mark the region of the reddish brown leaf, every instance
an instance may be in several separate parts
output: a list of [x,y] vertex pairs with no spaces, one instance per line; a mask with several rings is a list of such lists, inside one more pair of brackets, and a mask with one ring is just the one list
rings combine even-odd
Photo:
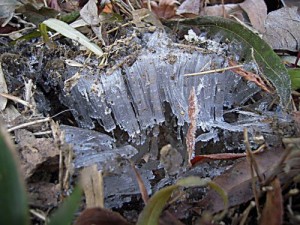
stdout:
[[[191,164],[194,165],[196,164],[205,162],[209,160],[231,160],[240,159],[238,158],[246,157],[246,153],[218,153],[216,154],[202,155],[198,155],[194,157],[191,161]],[[256,150],[258,151],[254,151],[251,153],[256,154],[262,152],[261,150]]]
[[265,205],[262,214],[261,219],[259,224],[262,225],[281,225],[283,221],[283,203],[281,187],[280,182],[278,178],[275,178],[271,183],[272,190],[269,190],[267,193]]
[[[245,70],[241,68],[235,68],[231,69],[233,72],[241,76],[247,80],[253,82],[257,85],[263,90],[269,93],[270,93],[274,92],[268,87],[260,76],[251,72]],[[229,65],[231,66],[235,66],[238,65],[234,62],[229,60]]]
[[132,163],[131,165],[133,169],[136,176],[137,182],[138,182],[139,190],[140,190],[143,201],[146,204],[148,202],[149,198],[147,190],[143,180],[142,179],[141,175],[139,173],[136,168],[134,164]]
[[91,208],[84,210],[77,219],[74,225],[130,225],[121,215],[115,212],[102,208]]
[[197,98],[195,93],[195,89],[194,86],[190,92],[190,93],[188,101],[189,103],[188,110],[188,114],[190,122],[190,124],[187,132],[186,141],[188,156],[188,157],[189,163],[191,159],[195,149],[195,136],[197,128],[197,117],[198,111],[197,102]]
[[246,154],[244,153],[221,153],[217,154],[201,155],[199,155],[195,156],[191,161],[191,164],[194,165],[198,163],[204,162],[208,160],[232,160],[244,157],[246,157]]
[[[175,17],[177,8],[178,1],[174,0],[159,0],[159,3],[158,3],[154,1],[150,1],[151,9],[159,18],[168,19]],[[146,8],[147,8],[147,1],[143,1],[143,7]]]
[[[229,207],[236,205],[244,203],[248,201],[253,197],[253,193],[251,185],[251,181],[252,181],[249,163],[248,163],[246,158],[243,159],[223,174],[217,177],[213,181],[216,183],[224,190],[228,193],[229,203]],[[281,149],[273,149],[265,151],[260,154],[254,156],[259,168],[261,175],[265,175],[267,172],[272,170],[274,166],[278,163],[281,157],[283,150]],[[199,203],[200,208],[203,208],[209,210],[214,213],[223,210],[223,200],[213,191],[209,191],[208,193]]]

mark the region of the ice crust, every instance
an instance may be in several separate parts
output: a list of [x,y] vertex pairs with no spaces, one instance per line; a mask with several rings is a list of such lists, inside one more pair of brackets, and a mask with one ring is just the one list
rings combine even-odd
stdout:
[[[258,87],[250,84],[230,71],[199,76],[187,77],[183,75],[200,71],[227,67],[228,63],[226,57],[219,53],[206,53],[198,49],[179,46],[171,41],[164,32],[157,32],[153,34],[144,35],[142,42],[147,45],[136,54],[134,63],[130,65],[124,64],[116,69],[110,74],[86,68],[80,71],[81,77],[76,85],[71,89],[70,93],[65,93],[60,97],[64,104],[75,110],[73,114],[81,127],[93,129],[95,125],[93,119],[97,120],[107,132],[111,132],[118,126],[132,138],[140,136],[153,127],[165,121],[164,110],[164,102],[169,103],[172,112],[178,120],[177,125],[182,126],[189,121],[188,116],[188,98],[191,87],[195,87],[198,103],[199,112],[197,125],[204,131],[209,131],[213,128],[219,128],[231,131],[241,131],[245,127],[254,125],[264,126],[259,123],[260,115],[248,115],[236,124],[230,124],[224,121],[224,108],[233,109],[243,104],[259,91]],[[66,80],[75,74],[74,68],[68,66],[68,73]],[[216,138],[215,134],[211,133],[211,138]],[[204,136],[202,140],[211,139]]]
[[[131,195],[140,195],[140,192],[136,178],[131,165],[128,159],[130,158],[138,152],[133,146],[127,144],[120,146],[116,146],[114,139],[107,135],[98,132],[71,126],[61,125],[61,129],[64,131],[66,143],[70,144],[74,152],[75,158],[73,162],[75,168],[81,168],[91,166],[96,164],[99,170],[101,170],[104,175],[104,183],[105,205],[107,208],[120,207],[126,202],[131,201]],[[139,169],[139,172],[149,195],[152,193],[150,181],[155,178],[151,170]]]
[[115,140],[109,136],[95,131],[64,125],[61,125],[61,129],[65,132],[65,142],[71,145],[74,152],[75,158],[74,162],[75,168],[87,167],[92,165],[97,164],[99,170],[110,170],[107,172],[112,172],[115,166],[110,166],[112,162],[117,160],[119,158],[129,159],[138,152],[133,146],[129,145],[125,145],[118,147],[115,144]]

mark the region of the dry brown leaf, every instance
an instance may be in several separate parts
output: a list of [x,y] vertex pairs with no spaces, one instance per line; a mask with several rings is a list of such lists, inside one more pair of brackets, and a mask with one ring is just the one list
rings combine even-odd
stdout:
[[204,162],[208,160],[233,160],[241,158],[246,157],[246,154],[244,153],[217,153],[217,154],[199,155],[195,156],[191,161],[191,164],[194,165],[198,163],[200,163]]
[[139,9],[132,11],[133,23],[138,27],[142,28],[146,26],[146,24],[150,23],[151,24],[158,28],[163,28],[163,26],[159,19],[156,17],[154,13],[145,8],[141,8],[143,9]]
[[275,178],[271,183],[271,185],[272,189],[267,191],[267,195],[265,205],[262,214],[261,219],[259,224],[262,225],[281,225],[283,221],[283,201],[281,187],[280,182],[278,178]]
[[243,10],[236,4],[226,4],[228,5],[224,5],[224,9],[222,5],[216,5],[204,7],[204,8],[200,13],[201,16],[217,16],[222,17],[224,16],[223,9],[225,10],[225,15],[230,16],[228,17],[232,16],[240,20],[241,21],[245,22],[245,19],[243,15]]
[[94,26],[99,24],[100,22],[100,20],[98,14],[98,10],[96,0],[89,0],[80,11],[80,14],[83,20],[90,25],[92,25]]
[[54,9],[58,11],[61,11],[61,8],[58,2],[56,1],[58,0],[49,0],[47,1],[48,7],[49,7]]
[[[213,181],[219,185],[222,189],[228,193],[229,203],[229,207],[241,204],[246,202],[253,198],[253,193],[251,185],[252,180],[250,171],[249,164],[246,159],[241,159],[241,161],[236,164],[230,169],[223,174],[215,178]],[[284,151],[280,148],[276,149],[268,150],[254,157],[258,165],[260,173],[264,174],[273,169],[279,161],[281,159],[281,155]],[[199,203],[200,208],[204,208],[214,213],[223,210],[223,201],[220,197],[215,191],[211,190]]]
[[137,170],[134,164],[132,164],[132,167],[136,176],[137,181],[138,183],[139,189],[141,193],[142,198],[145,205],[147,203],[149,198],[148,194],[147,189],[143,181],[141,176]]
[[252,26],[257,30],[262,33],[264,33],[265,30],[264,23],[266,19],[267,15],[267,7],[264,0],[245,0],[245,1],[239,4],[239,5],[247,14],[250,20]]
[[[172,18],[176,16],[177,5],[179,4],[178,1],[174,0],[159,0],[159,2],[158,3],[154,1],[150,1],[151,8],[152,10],[159,18],[168,19]],[[143,7],[146,8],[147,8],[147,1],[144,1],[143,3]]]
[[187,17],[191,17],[200,15],[201,8],[202,2],[201,4],[201,0],[185,0],[178,8],[176,12],[177,15],[181,15]]
[[77,219],[74,225],[123,225],[130,225],[121,215],[115,212],[102,208],[90,208],[85,210],[84,210]]
[[[263,90],[269,93],[270,93],[274,92],[268,87],[260,76],[251,72],[245,70],[241,68],[234,68],[230,70],[237,74],[241,76],[247,80],[253,82],[257,85]],[[232,66],[236,66],[237,64],[232,61],[229,61],[229,65]]]
[[267,41],[274,49],[280,50],[299,51],[300,29],[300,16],[296,7],[289,8],[285,7],[278,10],[269,13],[266,19],[265,24],[266,31],[263,36],[263,39]]

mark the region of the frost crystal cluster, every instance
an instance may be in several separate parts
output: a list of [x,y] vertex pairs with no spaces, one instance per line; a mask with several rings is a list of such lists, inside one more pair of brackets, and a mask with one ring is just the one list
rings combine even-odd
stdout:
[[[219,52],[205,51],[195,46],[186,45],[175,43],[168,38],[165,32],[156,32],[152,34],[144,35],[142,39],[135,40],[145,46],[134,55],[133,63],[125,63],[120,60],[119,65],[110,73],[99,70],[92,70],[86,67],[80,71],[80,77],[69,93],[65,93],[60,97],[64,104],[73,109],[74,116],[81,127],[88,128],[93,128],[96,120],[106,131],[111,132],[118,126],[127,133],[133,139],[140,136],[158,124],[162,124],[165,120],[165,108],[167,102],[173,114],[177,119],[177,125],[182,126],[189,121],[188,116],[188,96],[193,86],[196,90],[199,112],[197,118],[197,127],[209,132],[204,134],[203,138],[199,137],[198,140],[207,140],[216,137],[215,128],[220,128],[232,131],[241,131],[244,126],[261,125],[258,120],[261,116],[241,110],[240,106],[246,102],[255,94],[261,90],[254,85],[249,83],[229,70],[221,73],[214,73],[198,76],[183,76],[187,74],[228,67],[228,60],[224,49],[223,54]],[[234,112],[242,118],[234,123],[224,121],[224,115],[229,112]],[[68,74],[65,78],[66,81],[76,73],[74,67],[68,67]],[[261,109],[266,107],[262,104],[256,106]],[[247,64],[248,70],[252,64]],[[229,44],[227,49],[233,48]]]

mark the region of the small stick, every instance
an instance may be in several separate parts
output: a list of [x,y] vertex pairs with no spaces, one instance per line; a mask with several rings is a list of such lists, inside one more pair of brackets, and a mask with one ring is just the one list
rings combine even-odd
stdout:
[[5,93],[0,93],[1,96],[8,99],[21,104],[27,107],[32,108],[33,106],[29,103],[19,98],[9,94]]
[[34,125],[40,123],[49,122],[52,118],[50,117],[46,117],[48,118],[45,118],[38,120],[25,123],[12,127],[8,129],[8,132],[11,132],[18,129],[24,128],[28,126]]
[[234,65],[236,66],[232,66],[224,68],[217,69],[206,71],[196,73],[186,74],[183,76],[193,76],[204,75],[212,73],[222,72],[233,69],[242,67],[245,65]]

